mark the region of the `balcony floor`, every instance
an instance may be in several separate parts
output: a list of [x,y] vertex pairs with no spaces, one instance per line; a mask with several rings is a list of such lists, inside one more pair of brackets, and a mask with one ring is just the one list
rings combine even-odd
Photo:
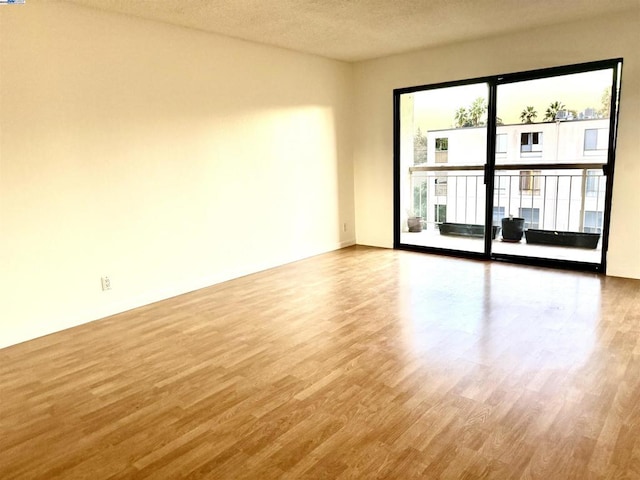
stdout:
[[[492,252],[496,253],[545,259],[564,260],[599,264],[601,260],[601,239],[596,249],[590,249],[556,246],[527,244],[524,237],[519,243],[501,241],[500,232],[492,243]],[[437,229],[428,229],[421,232],[401,232],[401,243],[411,245],[476,252],[483,252],[484,247],[483,238],[447,235],[441,235]]]

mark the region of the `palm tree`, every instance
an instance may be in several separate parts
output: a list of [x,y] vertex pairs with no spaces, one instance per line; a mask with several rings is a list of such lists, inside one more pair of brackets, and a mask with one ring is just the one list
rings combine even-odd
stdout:
[[537,117],[537,112],[534,108],[533,106],[528,106],[521,112],[520,117],[520,119],[522,123],[530,124],[534,122]]
[[457,111],[456,109],[455,118],[455,124],[456,128],[465,127],[470,125],[469,116],[467,111],[465,107],[460,107]]
[[483,118],[487,111],[487,105],[485,99],[479,96],[472,104],[469,110],[469,119],[472,126],[482,126],[485,122]]
[[544,121],[554,121],[556,118],[557,113],[565,108],[565,106],[562,102],[558,101],[555,101],[550,104],[545,113]]
[[481,126],[485,125],[486,121],[487,106],[485,98],[480,97],[475,100],[472,103],[468,108],[461,107],[456,110],[454,119],[456,128],[464,127]]

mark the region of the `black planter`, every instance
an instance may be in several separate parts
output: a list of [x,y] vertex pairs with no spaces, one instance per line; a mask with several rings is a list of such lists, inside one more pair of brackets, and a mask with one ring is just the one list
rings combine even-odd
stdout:
[[525,219],[518,217],[507,217],[502,219],[502,240],[510,242],[519,242],[522,238],[524,231],[524,227]]
[[[451,235],[475,237],[484,237],[485,229],[483,225],[467,224],[448,222],[444,222],[439,225],[440,234],[445,235]],[[494,239],[500,227],[498,226],[492,226],[492,239]]]
[[570,247],[596,249],[601,234],[595,233],[570,232],[530,229],[528,229],[525,233],[527,243],[534,244],[553,245]]

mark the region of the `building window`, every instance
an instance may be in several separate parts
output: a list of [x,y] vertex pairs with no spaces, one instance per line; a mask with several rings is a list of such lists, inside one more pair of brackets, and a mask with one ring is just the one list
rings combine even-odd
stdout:
[[536,152],[542,152],[542,132],[530,132],[526,133],[521,133],[521,153]]
[[497,134],[496,137],[496,153],[507,153],[507,134]]
[[583,230],[587,233],[602,233],[603,217],[603,212],[599,211],[589,211],[585,211],[584,224]]
[[447,194],[447,177],[445,176],[439,176],[435,178],[435,195],[438,196],[446,196]]
[[441,223],[446,222],[446,209],[447,211],[446,205],[442,205],[436,204],[434,207],[435,222],[437,223]]
[[505,216],[505,207],[493,207],[493,224],[496,225],[501,225],[502,218],[506,217]]
[[537,170],[527,170],[525,171],[520,171],[520,178],[519,187],[521,192],[525,192],[531,194],[540,194],[540,179],[541,171]]
[[448,163],[448,138],[436,138],[435,145],[436,149],[435,156],[435,163]]
[[603,187],[601,190],[601,186],[600,182],[603,177],[601,175],[601,171],[597,170],[588,170],[587,172],[585,190],[587,196],[592,197],[599,196],[602,191],[603,193],[604,189]]
[[535,229],[539,228],[539,208],[524,208],[520,207],[519,210],[519,216],[525,219],[525,228],[531,228]]
[[427,206],[427,179],[419,179],[419,183],[414,185],[413,210],[415,215],[420,217],[426,220]]
[[448,138],[436,138],[436,151],[448,151]]
[[584,136],[584,151],[589,152],[607,150],[608,148],[608,129],[603,128],[601,129],[585,129]]

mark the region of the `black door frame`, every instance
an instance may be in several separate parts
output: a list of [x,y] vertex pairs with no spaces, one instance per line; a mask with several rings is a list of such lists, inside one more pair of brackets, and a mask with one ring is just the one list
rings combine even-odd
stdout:
[[[393,185],[394,215],[394,249],[408,250],[467,258],[504,261],[539,266],[591,271],[606,273],[608,243],[610,230],[610,221],[618,123],[620,94],[620,75],[623,61],[622,57],[605,60],[498,75],[396,89],[393,92],[393,138],[394,172]],[[401,191],[400,186],[400,95],[421,91],[473,84],[486,83],[489,89],[487,120],[486,159],[484,174],[484,181],[486,190],[485,225],[492,225],[495,169],[497,90],[499,85],[543,78],[607,69],[612,68],[611,101],[609,123],[609,141],[607,163],[605,168],[606,184],[602,237],[601,262],[597,264],[591,263],[492,253],[491,228],[485,228],[484,252],[475,252],[405,244],[401,243],[400,212]]]

